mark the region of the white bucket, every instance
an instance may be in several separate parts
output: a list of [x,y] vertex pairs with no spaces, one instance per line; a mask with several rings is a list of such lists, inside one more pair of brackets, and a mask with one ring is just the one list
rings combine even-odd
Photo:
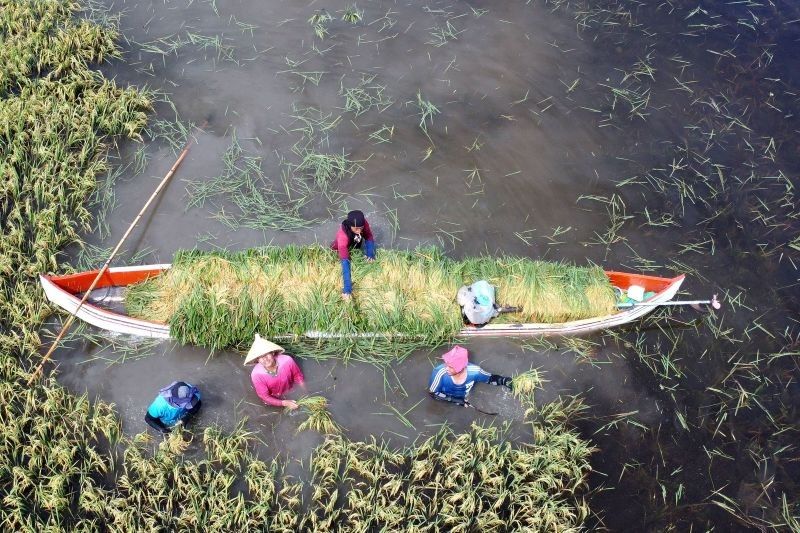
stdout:
[[645,292],[644,287],[636,285],[632,285],[628,288],[627,295],[630,299],[637,301],[642,301],[644,298],[644,294]]

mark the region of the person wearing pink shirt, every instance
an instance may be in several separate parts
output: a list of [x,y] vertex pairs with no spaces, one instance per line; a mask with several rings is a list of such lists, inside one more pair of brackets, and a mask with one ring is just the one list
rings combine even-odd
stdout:
[[283,348],[263,338],[256,334],[254,342],[249,351],[245,360],[245,365],[254,364],[251,374],[251,381],[257,394],[265,404],[278,407],[284,407],[292,410],[298,407],[297,403],[292,400],[283,399],[282,396],[289,391],[296,385],[305,387],[303,374],[299,367],[292,357],[284,352]]
[[374,238],[371,228],[362,211],[355,210],[349,212],[346,219],[340,225],[334,241],[330,245],[332,249],[337,251],[342,267],[343,287],[342,296],[346,301],[351,298],[353,287],[352,288],[350,253],[352,249],[362,249],[368,261],[374,261],[376,256]]

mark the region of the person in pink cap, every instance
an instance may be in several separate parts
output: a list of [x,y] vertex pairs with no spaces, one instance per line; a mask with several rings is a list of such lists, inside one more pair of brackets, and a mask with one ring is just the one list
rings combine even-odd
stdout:
[[470,405],[467,398],[475,382],[487,383],[498,386],[503,386],[512,389],[512,378],[488,373],[479,366],[468,362],[468,351],[462,347],[457,345],[442,356],[444,363],[434,368],[431,375],[429,385],[429,394],[435,399],[449,402],[464,406]]

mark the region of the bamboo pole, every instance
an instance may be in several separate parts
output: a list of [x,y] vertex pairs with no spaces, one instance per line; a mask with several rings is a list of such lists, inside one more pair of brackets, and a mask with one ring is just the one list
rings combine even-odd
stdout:
[[[85,293],[78,306],[71,314],[69,318],[52,344],[40,363],[31,376],[28,381],[29,386],[35,381],[41,372],[44,366],[74,321],[78,312],[86,301],[89,299],[91,292],[96,286],[109,267],[111,262],[119,251],[121,247],[143,215],[146,210],[164,188],[176,171],[188,153],[191,143],[192,138],[191,134],[184,148],[171,168],[161,181],[137,215],[107,259],[98,273],[90,286]],[[199,128],[203,129],[206,123]]]

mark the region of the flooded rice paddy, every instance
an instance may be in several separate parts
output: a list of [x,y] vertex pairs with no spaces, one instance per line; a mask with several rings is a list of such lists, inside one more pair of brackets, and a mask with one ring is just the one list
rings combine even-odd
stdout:
[[[184,1],[180,2],[96,2],[89,15],[96,19],[119,15],[124,57],[102,68],[121,85],[148,86],[160,95],[145,144],[124,143],[96,209],[101,223],[88,239],[94,254],[72,252],[73,264],[101,265],[102,250],[114,245],[170,166],[190,131],[196,141],[176,176],[128,240],[120,264],[169,262],[176,249],[237,249],[269,244],[329,242],[348,209],[363,209],[375,231],[379,249],[438,245],[453,257],[502,253],[665,275],[688,274],[682,298],[705,299],[719,292],[725,307],[712,315],[679,308],[659,311],[630,327],[583,338],[528,341],[482,339],[466,343],[474,360],[495,373],[510,375],[538,367],[547,381],[536,402],[579,395],[587,407],[575,424],[598,450],[591,459],[588,527],[621,531],[782,529],[797,526],[798,274],[800,247],[796,190],[800,168],[797,117],[799,11],[790,3],[482,2],[361,2],[355,24],[342,19],[349,2]],[[70,390],[115,403],[127,435],[147,431],[142,414],[159,387],[180,378],[202,389],[204,409],[196,424],[234,429],[241,421],[260,438],[259,457],[288,456],[303,479],[303,465],[322,436],[294,431],[301,421],[263,406],[251,388],[241,354],[113,337],[85,328],[57,352],[57,380]],[[500,414],[494,417],[429,401],[422,391],[444,346],[384,368],[356,361],[315,360],[312,353],[298,357],[311,391],[328,397],[333,417],[351,440],[380,438],[397,447],[436,433],[443,423],[464,432],[473,421],[511,426],[512,435],[522,439],[523,408],[505,391],[477,387],[473,403]]]

